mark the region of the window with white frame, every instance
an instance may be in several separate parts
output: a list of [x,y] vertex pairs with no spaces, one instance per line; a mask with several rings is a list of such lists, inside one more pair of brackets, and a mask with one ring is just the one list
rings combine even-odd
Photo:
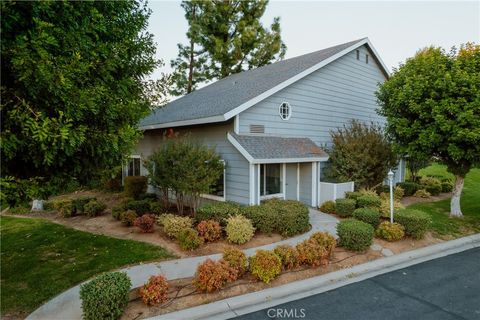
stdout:
[[222,163],[224,168],[222,173],[215,183],[212,186],[211,184],[209,194],[205,195],[202,195],[206,198],[209,198],[217,200],[224,200],[225,198],[225,184],[226,180],[225,176],[225,161],[221,160]]
[[266,196],[280,194],[283,192],[282,187],[282,166],[279,164],[261,164],[260,171],[260,196]]
[[283,102],[279,107],[279,114],[283,121],[284,120],[289,120],[291,116],[291,107],[289,103],[287,102]]
[[126,168],[126,176],[140,176],[141,174],[141,157],[139,156],[131,156],[128,161]]

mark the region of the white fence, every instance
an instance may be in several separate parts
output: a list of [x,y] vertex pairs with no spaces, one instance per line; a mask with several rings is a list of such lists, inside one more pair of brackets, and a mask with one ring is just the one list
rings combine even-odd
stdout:
[[338,183],[320,182],[319,189],[320,200],[319,203],[320,205],[325,202],[329,200],[335,200],[339,198],[345,198],[345,193],[350,191],[354,191],[354,182],[353,182]]

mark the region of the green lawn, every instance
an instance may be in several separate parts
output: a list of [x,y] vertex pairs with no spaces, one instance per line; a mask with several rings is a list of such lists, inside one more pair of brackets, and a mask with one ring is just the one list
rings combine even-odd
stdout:
[[1,241],[1,313],[20,316],[28,314],[43,303],[69,288],[99,273],[139,262],[163,259],[173,257],[165,250],[156,246],[130,240],[121,240],[76,230],[38,219],[26,219],[10,217],[1,217],[0,225]]
[[[445,238],[459,237],[468,234],[480,232],[480,169],[472,169],[466,177],[463,191],[461,199],[461,206],[464,218],[451,218],[448,216],[450,209],[450,199],[435,202],[414,204],[408,207],[427,212],[431,217],[433,222],[431,229],[439,236]],[[420,175],[440,175],[446,177],[451,177],[453,180],[453,175],[447,172],[444,165],[434,164],[420,171]]]

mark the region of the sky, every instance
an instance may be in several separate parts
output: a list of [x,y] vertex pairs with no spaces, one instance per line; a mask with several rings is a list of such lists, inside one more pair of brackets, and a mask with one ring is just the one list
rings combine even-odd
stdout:
[[[264,25],[269,26],[275,17],[280,17],[283,40],[287,46],[286,59],[364,37],[368,37],[387,66],[391,70],[407,58],[413,56],[418,49],[431,45],[447,48],[470,41],[480,43],[480,0],[467,2],[459,1],[379,1],[375,2],[357,1],[280,1],[271,0],[262,19]],[[149,32],[153,34],[157,45],[157,57],[165,61],[165,66],[159,68],[150,76],[154,79],[159,78],[162,72],[171,72],[170,61],[178,55],[177,43],[186,43],[187,24],[179,1],[149,1],[152,12],[149,23]]]

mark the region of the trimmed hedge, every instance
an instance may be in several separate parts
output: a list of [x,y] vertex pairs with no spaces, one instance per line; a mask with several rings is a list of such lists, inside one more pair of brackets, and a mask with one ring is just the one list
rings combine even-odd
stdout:
[[84,214],[85,212],[85,205],[91,201],[94,200],[98,200],[94,197],[87,196],[83,196],[72,200],[72,204],[76,214]]
[[263,205],[268,207],[274,211],[274,217],[276,220],[275,226],[278,233],[285,237],[288,237],[303,233],[310,229],[309,216],[309,211],[307,206],[300,201],[290,200],[271,199],[265,202]]
[[353,251],[363,251],[369,248],[373,241],[374,232],[374,228],[370,225],[364,222],[353,219],[345,219],[347,220],[340,221],[337,225],[337,234],[339,237],[339,245]]
[[453,187],[454,187],[453,183],[451,181],[447,180],[448,181],[442,181],[441,186],[442,192],[444,193],[448,193],[453,191]]
[[90,200],[84,207],[84,213],[89,217],[94,217],[100,215],[106,209],[106,205],[104,203],[97,200]]
[[120,318],[129,300],[129,293],[132,285],[130,279],[125,272],[113,272],[100,275],[89,282],[80,286],[80,297],[82,301],[83,319],[87,320],[108,319],[116,319]]
[[380,208],[381,204],[381,199],[379,196],[367,195],[363,195],[357,199],[357,206],[361,208]]
[[400,182],[395,185],[401,187],[404,191],[404,195],[407,196],[413,196],[415,193],[419,188],[419,184],[410,181],[406,181],[404,182]]
[[356,201],[357,201],[358,198],[363,195],[363,194],[357,191],[352,191],[354,192],[346,192],[345,194],[345,198],[348,199],[352,199]]
[[335,213],[341,217],[350,217],[355,209],[356,205],[356,201],[352,199],[336,199],[335,204]]
[[296,268],[299,264],[300,263],[298,251],[293,247],[289,245],[278,245],[274,250],[274,252],[280,259],[284,268],[284,269],[289,270]]
[[143,176],[127,176],[129,177],[125,177],[124,184],[125,195],[134,199],[139,199],[141,195],[146,193],[147,189],[147,177]]
[[222,227],[226,227],[226,219],[231,216],[242,214],[242,207],[238,204],[230,202],[213,202],[205,205],[197,209],[195,216],[195,222],[198,223],[204,220],[214,220],[220,223]]
[[422,211],[410,209],[402,209],[397,212],[394,217],[395,221],[396,221],[405,227],[405,233],[410,236],[416,239],[420,239],[423,238],[431,222],[430,216],[426,213]]
[[179,234],[183,231],[187,229],[191,229],[193,226],[193,221],[190,217],[186,217],[174,215],[166,215],[163,220],[162,222],[164,231],[167,235],[168,237],[173,238],[177,238]]
[[278,232],[279,226],[278,227],[279,219],[278,214],[275,209],[271,206],[267,206],[263,204],[261,205],[257,205],[246,207],[243,211],[243,215],[250,219],[257,230],[264,233],[269,234],[276,232]]
[[353,217],[358,220],[367,223],[371,225],[375,228],[379,225],[380,221],[380,216],[381,216],[378,210],[373,208],[357,208],[353,213]]
[[72,217],[75,213],[75,208],[74,208],[72,200],[66,199],[62,200],[54,200],[53,202],[53,206],[56,211],[63,217],[65,218]]

